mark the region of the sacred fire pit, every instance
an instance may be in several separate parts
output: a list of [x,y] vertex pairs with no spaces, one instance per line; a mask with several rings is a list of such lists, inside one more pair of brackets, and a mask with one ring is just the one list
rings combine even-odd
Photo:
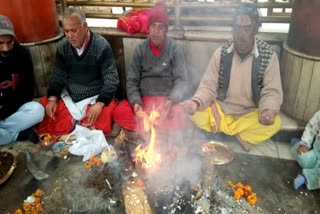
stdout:
[[[157,131],[155,122],[160,115],[158,111],[152,111],[149,115],[145,113],[141,113],[144,122],[145,132],[150,132],[149,139],[145,141],[150,143],[145,145],[141,144],[133,151],[132,158],[136,172],[135,185],[131,185],[127,188],[126,197],[130,198],[125,205],[127,213],[133,213],[138,212],[137,208],[142,209],[141,203],[149,205],[142,208],[155,213],[188,213],[199,212],[206,213],[203,208],[197,205],[197,201],[202,197],[209,198],[212,184],[213,184],[213,161],[207,161],[204,169],[202,163],[204,159],[200,148],[196,151],[190,151],[187,147],[183,148],[177,147],[174,142],[165,142],[166,137],[161,136]],[[201,174],[212,177],[209,179],[204,179],[208,184],[202,182]],[[206,210],[209,211],[209,204]],[[209,156],[209,152],[207,154],[203,156]],[[160,147],[166,147],[166,150]],[[213,159],[210,154],[211,160]]]
[[118,151],[118,159],[96,170],[92,170],[92,175],[87,180],[87,187],[92,187],[102,192],[116,204],[121,204],[124,208],[126,214],[149,213],[210,213],[210,203],[214,182],[214,165],[227,163],[233,160],[233,153],[228,147],[221,143],[212,141],[191,147],[186,143],[182,144],[178,144],[174,142],[169,142],[165,132],[160,132],[156,127],[156,121],[159,116],[159,112],[153,111],[149,114],[142,112],[140,115],[144,122],[145,134],[143,141],[149,143],[144,143],[134,142],[138,146],[131,151],[126,145]]

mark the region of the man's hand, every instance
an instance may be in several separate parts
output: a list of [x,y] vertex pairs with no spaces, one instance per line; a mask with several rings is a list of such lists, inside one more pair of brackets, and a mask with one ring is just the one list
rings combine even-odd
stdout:
[[48,98],[48,102],[45,108],[46,113],[50,118],[55,119],[55,117],[54,117],[57,107],[57,97],[51,96]]
[[135,102],[133,109],[134,112],[136,116],[141,117],[145,116],[144,115],[143,112],[144,112],[143,108],[140,104],[136,103]]
[[296,151],[298,155],[301,155],[301,153],[304,153],[309,151],[309,148],[308,147],[304,145],[300,145],[297,149]]
[[160,115],[160,120],[166,120],[170,111],[172,105],[172,101],[168,99],[169,100],[167,100],[163,102],[158,106],[157,111],[159,111]]
[[273,110],[269,109],[266,109],[259,113],[259,122],[263,125],[272,125],[275,121],[276,115],[277,117],[277,112]]
[[183,105],[184,111],[189,114],[192,115],[197,111],[198,107],[198,103],[192,100],[188,100],[182,103]]
[[88,124],[85,125],[87,126],[93,126],[93,124],[94,124],[101,113],[104,106],[104,103],[100,102],[98,102],[91,106],[91,107],[88,112],[87,119],[88,117]]

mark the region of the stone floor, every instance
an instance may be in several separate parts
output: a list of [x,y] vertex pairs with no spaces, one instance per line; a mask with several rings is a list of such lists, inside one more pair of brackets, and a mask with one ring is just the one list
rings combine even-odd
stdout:
[[[233,139],[224,136],[198,135],[194,130],[190,130],[188,140],[196,138],[199,142],[215,139],[219,139],[234,151],[234,159],[230,164],[214,166],[214,187],[210,198],[210,213],[224,214],[239,213],[289,213],[297,214],[304,213],[320,213],[320,191],[308,191],[304,186],[298,190],[293,189],[292,181],[300,169],[292,157],[290,151],[291,147],[288,142],[279,142],[271,139],[261,144],[253,146],[249,153],[244,151],[240,144]],[[4,184],[0,185],[0,214],[12,213],[18,208],[22,208],[23,200],[37,188],[47,190],[44,202],[45,211],[43,213],[121,213],[125,213],[125,209],[122,205],[115,207],[110,204],[110,200],[105,201],[105,195],[85,188],[81,185],[85,177],[90,176],[90,172],[84,170],[81,158],[69,154],[66,149],[60,152],[46,151],[42,150],[39,145],[26,142],[18,142],[0,148],[4,150],[8,150],[18,156],[18,165],[11,177]],[[236,201],[226,182],[230,180],[235,183],[240,182],[250,185],[258,196],[258,204],[252,208],[244,199]],[[27,169],[23,152],[25,148],[29,149],[34,162],[50,175],[48,179],[39,182],[33,178]],[[297,130],[301,128],[295,121],[282,115],[282,130]],[[197,213],[195,212],[174,212],[170,211],[156,212],[159,213]],[[108,143],[113,143],[115,138],[108,138]],[[188,167],[188,161],[184,167]]]

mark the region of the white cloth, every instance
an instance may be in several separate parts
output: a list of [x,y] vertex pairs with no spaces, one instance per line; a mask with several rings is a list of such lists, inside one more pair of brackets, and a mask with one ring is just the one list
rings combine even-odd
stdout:
[[98,95],[96,95],[92,97],[87,98],[81,101],[76,103],[74,102],[73,101],[66,90],[63,90],[61,97],[70,113],[75,120],[79,121],[83,119],[85,117],[86,109],[89,104],[93,104],[96,103],[96,98],[97,100]]

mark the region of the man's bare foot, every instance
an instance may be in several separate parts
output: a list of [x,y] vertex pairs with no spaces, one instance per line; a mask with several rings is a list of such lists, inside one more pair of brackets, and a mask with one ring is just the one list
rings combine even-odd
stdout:
[[240,144],[241,144],[245,151],[249,152],[251,150],[252,144],[241,139],[239,135],[235,135],[236,138]]

